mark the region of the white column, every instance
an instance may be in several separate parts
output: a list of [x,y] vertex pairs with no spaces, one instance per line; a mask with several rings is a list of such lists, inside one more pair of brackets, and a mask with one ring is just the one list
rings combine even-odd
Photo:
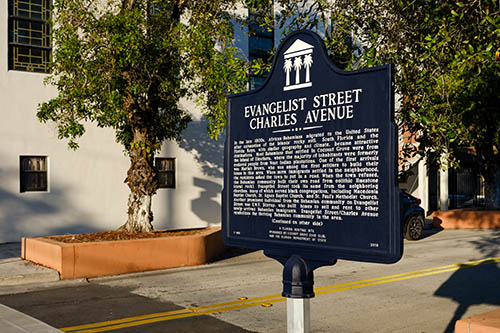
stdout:
[[428,185],[428,176],[427,167],[424,159],[421,159],[418,163],[418,187],[416,195],[420,200],[421,198],[421,207],[425,209],[426,214],[429,208],[428,202],[429,196],[428,190],[429,192]]
[[449,196],[448,189],[448,169],[444,170],[440,169],[439,179],[440,183],[439,190],[439,209],[443,211],[448,210],[448,205],[449,201],[448,194]]
[[287,333],[310,333],[310,299],[294,298],[287,298]]

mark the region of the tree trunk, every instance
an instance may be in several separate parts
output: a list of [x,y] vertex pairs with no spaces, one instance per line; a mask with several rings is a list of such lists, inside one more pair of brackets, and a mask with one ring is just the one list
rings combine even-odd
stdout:
[[151,222],[153,221],[153,214],[151,208],[152,197],[156,192],[158,185],[156,178],[156,173],[153,166],[153,159],[152,154],[148,153],[146,149],[140,145],[141,139],[145,136],[135,132],[134,137],[134,142],[131,146],[130,151],[130,158],[131,164],[124,182],[130,187],[130,193],[128,203],[128,218],[125,224],[118,229],[120,230],[139,233],[142,232],[151,232],[153,229]]
[[485,201],[487,209],[496,210],[500,209],[500,170],[496,169],[490,171],[486,178],[484,176],[485,182]]
[[148,195],[143,195],[136,193],[130,193],[128,203],[128,218],[125,224],[119,229],[124,231],[137,233],[146,232],[151,232],[153,228],[152,224],[153,216],[151,208],[151,202],[152,196]]

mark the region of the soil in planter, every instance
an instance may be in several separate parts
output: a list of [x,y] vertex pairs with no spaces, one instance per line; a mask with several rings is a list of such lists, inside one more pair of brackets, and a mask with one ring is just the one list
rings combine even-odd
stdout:
[[108,241],[125,240],[140,239],[164,237],[185,236],[195,235],[200,234],[207,230],[207,228],[200,229],[181,230],[171,231],[160,230],[147,233],[132,233],[120,231],[107,231],[92,233],[68,235],[49,236],[45,238],[66,243],[82,243],[91,242]]

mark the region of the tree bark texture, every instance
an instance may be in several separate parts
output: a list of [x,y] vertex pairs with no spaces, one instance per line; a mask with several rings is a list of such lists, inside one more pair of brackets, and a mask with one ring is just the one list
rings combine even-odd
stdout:
[[[130,149],[130,158],[131,164],[124,182],[130,187],[130,193],[128,201],[128,218],[126,222],[119,230],[123,230],[129,232],[151,232],[153,229],[152,223],[153,219],[153,215],[151,207],[152,197],[156,192],[158,185],[156,177],[156,172],[153,165],[153,159],[152,154],[148,153],[147,150],[139,145],[133,145]],[[135,135],[135,138],[141,137],[141,135]],[[142,140],[133,140],[140,142]]]

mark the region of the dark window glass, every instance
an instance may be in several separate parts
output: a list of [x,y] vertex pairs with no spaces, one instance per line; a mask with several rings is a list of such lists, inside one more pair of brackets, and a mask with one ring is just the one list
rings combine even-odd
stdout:
[[48,188],[47,183],[47,157],[43,156],[20,156],[20,192],[39,191],[47,191]]
[[50,16],[50,0],[8,0],[9,12],[8,37],[9,35],[9,70],[16,70],[38,72],[47,72],[47,67],[50,57],[51,48],[50,41],[50,29],[48,20]]
[[262,85],[265,81],[266,78],[264,77],[254,75],[250,77],[250,88],[251,90],[256,89]]
[[273,40],[274,39],[265,37],[257,36],[252,36],[249,40],[249,44],[250,54],[256,56],[268,57],[269,56],[269,52],[273,47]]
[[160,8],[158,3],[153,3],[151,6],[151,13],[154,14],[159,14],[160,12]]
[[175,158],[155,158],[155,165],[157,173],[158,178],[159,188],[175,188]]
[[[261,25],[258,19],[258,14],[253,10],[249,10],[249,60],[253,62],[258,59],[262,59],[265,64],[271,55],[271,51],[274,46],[274,27],[264,26]],[[267,73],[260,74],[250,73],[250,89],[257,89],[264,83],[267,76]],[[268,14],[273,18],[273,12]]]

